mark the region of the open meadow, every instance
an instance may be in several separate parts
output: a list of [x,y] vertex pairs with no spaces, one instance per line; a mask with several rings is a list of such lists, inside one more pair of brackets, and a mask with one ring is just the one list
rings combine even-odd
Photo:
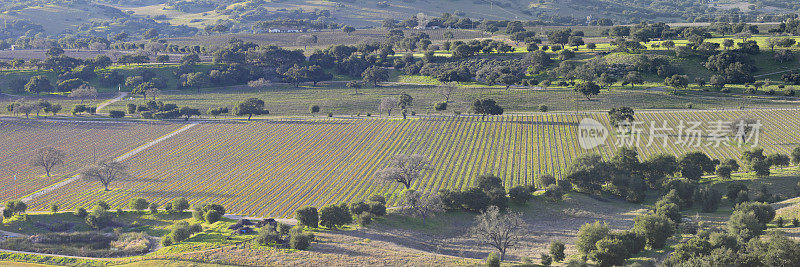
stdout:
[[[373,29],[361,29],[349,34],[344,33],[340,30],[328,30],[312,32],[288,33],[290,32],[246,34],[246,33],[203,36],[183,37],[168,39],[169,43],[180,45],[202,45],[208,47],[223,47],[227,45],[228,41],[235,38],[248,42],[252,42],[261,45],[275,45],[283,47],[290,47],[298,50],[305,47],[297,41],[299,37],[314,35],[318,37],[317,43],[310,45],[309,48],[323,49],[333,45],[356,45],[362,43],[370,43],[383,41],[388,33],[388,29],[376,28]],[[420,30],[412,29],[404,30],[405,35],[424,33],[428,35],[432,41],[439,42],[450,40],[468,40],[476,38],[488,38],[493,36],[480,30],[464,29],[426,29]],[[453,38],[445,38],[445,33],[453,33]]]

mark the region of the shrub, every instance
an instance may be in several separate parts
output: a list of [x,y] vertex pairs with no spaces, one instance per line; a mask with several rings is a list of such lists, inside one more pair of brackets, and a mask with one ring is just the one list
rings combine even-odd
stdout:
[[188,209],[189,207],[189,203],[185,198],[181,197],[180,198],[174,199],[171,204],[171,210],[175,212],[182,212]]
[[206,222],[212,224],[218,221],[222,218],[222,214],[215,210],[209,210],[209,211],[205,213],[204,218]]
[[349,207],[350,214],[354,216],[360,216],[362,213],[367,212],[371,209],[370,208],[365,202],[361,201],[359,202],[351,203]]
[[661,216],[668,218],[675,223],[679,223],[682,216],[679,208],[676,204],[669,202],[664,202],[663,200],[656,203],[656,207],[655,214]]
[[718,167],[716,170],[716,176],[722,179],[728,180],[731,179],[731,175],[732,171],[731,166],[725,165],[724,164],[719,166]]
[[714,189],[708,187],[704,187],[699,189],[695,193],[695,202],[700,204],[703,212],[715,212],[719,206],[721,199],[721,193]]
[[738,240],[736,236],[726,232],[715,232],[708,235],[708,239],[712,247],[717,248],[725,248],[733,250],[738,250],[740,245]]
[[145,111],[141,112],[141,114],[142,118],[147,119],[153,119],[154,117],[153,112],[149,111]]
[[110,111],[109,112],[109,117],[114,118],[121,118],[125,117],[125,113],[124,111],[112,110]]
[[775,222],[778,228],[782,228],[784,225],[784,219],[782,217],[778,217]]
[[135,199],[131,199],[128,206],[132,209],[136,210],[136,211],[140,212],[147,208],[148,208],[149,204],[145,199],[141,198],[133,198]]
[[75,105],[74,107],[73,105],[72,114],[74,115],[82,113],[87,111],[87,109],[85,105]]
[[191,224],[189,230],[194,233],[199,233],[203,231],[203,228],[201,224],[197,223],[193,224]]
[[93,228],[98,229],[104,228],[111,223],[111,216],[107,210],[98,205],[93,208],[91,212],[87,215],[86,219],[87,225]]
[[772,202],[775,200],[775,196],[764,186],[762,185],[759,189],[753,193],[753,200],[759,202],[763,202],[767,203]]
[[[193,213],[193,217],[198,220],[202,221],[206,221],[208,223],[214,223],[220,220],[223,215],[225,214],[226,210],[222,205],[210,203],[206,203],[195,207],[195,211]],[[212,211],[216,214],[208,214],[212,212]]]
[[550,255],[543,253],[541,253],[541,265],[545,266],[549,266],[552,264],[553,260]]
[[499,177],[492,175],[481,175],[477,177],[476,182],[476,186],[485,192],[488,192],[494,189],[501,188],[499,189],[504,189],[503,182]]
[[[9,210],[10,211],[12,215],[24,213],[27,209],[27,204],[19,200],[10,200],[5,203],[5,207],[4,211]],[[6,216],[5,212],[4,217],[8,218],[11,216]]]
[[150,203],[149,208],[149,209],[152,215],[153,214],[157,214],[158,212],[158,204],[154,203]]
[[332,205],[324,207],[319,211],[320,215],[320,223],[321,225],[330,229],[335,229],[340,227],[346,224],[352,223],[352,217],[346,204],[339,205]]
[[672,263],[668,265],[675,265],[679,262],[685,262],[697,255],[706,255],[710,253],[712,249],[712,245],[707,239],[699,237],[694,237],[686,242],[675,245],[675,250],[667,261]]
[[628,253],[623,243],[619,240],[612,238],[607,237],[600,240],[596,242],[596,249],[592,252],[591,257],[597,261],[599,266],[611,266],[622,265],[627,257],[628,257]]
[[540,176],[539,180],[542,187],[542,188],[546,188],[550,185],[555,185],[557,182],[556,178],[554,176],[547,174]]
[[476,187],[467,189],[469,190],[462,192],[457,193],[457,198],[459,205],[463,208],[468,211],[475,212],[479,212],[485,210],[490,205],[491,201],[489,197],[484,191]]
[[176,224],[175,226],[174,224],[169,235],[174,243],[177,243],[185,240],[190,238],[192,234],[192,232],[188,224]]
[[500,265],[500,256],[496,253],[492,252],[494,253],[490,253],[485,260],[485,265],[488,267],[499,267]]
[[532,198],[532,194],[526,186],[522,186],[521,185],[513,187],[509,190],[509,196],[511,201],[518,204],[523,204],[530,200]]
[[734,210],[746,212],[753,212],[758,220],[761,224],[765,225],[773,220],[776,214],[774,208],[770,205],[765,203],[759,202],[745,202],[739,204],[735,206]]
[[366,226],[370,224],[371,223],[374,216],[371,213],[367,212],[363,212],[362,214],[358,215],[357,220],[358,218],[358,224],[361,226]]
[[554,261],[559,262],[564,260],[565,258],[565,244],[559,241],[555,241],[550,244],[550,245],[549,249],[550,255]]
[[745,185],[737,183],[734,183],[727,186],[727,191],[726,196],[731,203],[738,203],[737,201],[740,196],[742,196],[740,192],[745,192],[745,196],[747,193],[748,189]]
[[192,218],[198,221],[204,221],[203,213],[201,211],[195,210],[191,212],[192,216]]
[[377,195],[373,195],[368,198],[368,201],[371,202],[379,203],[384,205],[386,204],[386,200],[384,196],[375,194]]
[[280,240],[278,232],[274,229],[270,227],[266,226],[268,227],[264,227],[259,231],[259,235],[256,239],[256,242],[261,245],[265,245],[263,246],[269,245],[278,244]]
[[644,215],[637,216],[634,220],[634,224],[633,231],[645,239],[647,245],[654,249],[659,249],[664,247],[666,241],[674,232],[674,223],[669,218],[662,216],[650,214]]
[[544,105],[539,105],[537,109],[538,109],[539,112],[548,112],[549,110],[548,106]]
[[[674,201],[673,202],[679,205],[682,209],[691,207],[693,203],[694,195],[695,190],[697,186],[693,181],[686,179],[671,179],[666,182],[664,186],[664,190],[668,192],[667,195],[671,195],[674,194],[674,196],[670,196]],[[677,199],[673,198],[677,196]]]
[[278,223],[277,226],[277,231],[280,237],[281,237],[285,236],[289,234],[292,228],[292,226],[287,224],[282,223]]
[[50,212],[54,214],[58,212],[59,210],[59,206],[55,204],[50,204],[50,209],[49,207]]
[[796,227],[800,226],[800,220],[796,219],[798,218],[793,218],[792,220],[792,224],[795,228]]
[[745,240],[749,240],[751,238],[762,234],[765,227],[764,224],[760,223],[759,219],[753,211],[735,210],[729,219],[727,223],[727,229],[729,233],[734,235]]
[[555,184],[551,184],[545,188],[545,191],[543,195],[542,195],[546,200],[554,202],[562,200],[565,193],[561,187]]
[[74,215],[77,217],[83,218],[87,216],[88,214],[85,208],[81,207],[74,212]]
[[631,230],[625,230],[627,231],[616,232],[611,234],[612,237],[621,241],[626,248],[629,254],[629,256],[640,252],[645,248],[646,244],[646,240],[641,236],[637,234]]
[[434,109],[437,111],[445,111],[447,108],[447,102],[440,102],[435,104]]
[[317,228],[318,226],[319,218],[317,210],[315,207],[305,207],[297,210],[296,211],[295,217],[300,225],[301,225],[313,228]]
[[110,205],[106,202],[104,200],[100,200],[96,202],[95,206],[101,207],[101,208],[106,210],[110,209]]
[[167,247],[173,245],[173,242],[171,236],[167,235],[162,238],[162,242],[161,242],[164,247]]
[[384,216],[386,213],[386,207],[384,203],[378,202],[369,202],[368,204],[370,208],[369,212],[376,216]]
[[577,240],[575,241],[575,245],[579,252],[583,254],[587,255],[591,252],[596,249],[595,244],[600,240],[608,236],[610,231],[607,224],[597,221],[593,223],[588,223],[581,226],[578,232],[577,236]]
[[490,191],[486,192],[485,192],[488,197],[490,202],[489,203],[490,206],[496,206],[502,210],[506,209],[508,206],[508,196],[507,198],[505,189],[501,188],[495,188]]
[[[290,237],[289,244],[289,246],[293,249],[299,250],[303,250],[307,249],[310,245],[313,238],[312,234],[305,233],[301,231],[293,231],[293,232]],[[298,233],[293,233],[295,232],[300,232]]]

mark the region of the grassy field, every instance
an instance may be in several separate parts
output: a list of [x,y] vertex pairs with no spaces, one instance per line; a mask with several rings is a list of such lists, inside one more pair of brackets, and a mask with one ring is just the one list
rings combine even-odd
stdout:
[[[689,103],[696,109],[743,108],[789,108],[797,106],[795,99],[776,96],[745,96],[706,92],[695,87],[676,95],[671,93],[669,88],[653,89],[649,90],[644,88],[662,87],[662,84],[650,83],[633,88],[616,86],[611,90],[603,89],[598,96],[593,97],[589,100],[568,88],[512,88],[508,90],[501,86],[489,87],[482,85],[471,83],[458,88],[451,96],[446,115],[455,112],[469,113],[471,103],[477,98],[486,97],[493,98],[509,113],[538,111],[539,105],[547,105],[551,111],[573,111],[577,108],[581,110],[607,110],[613,107],[628,106],[638,109],[685,109]],[[316,87],[309,85],[298,87],[279,85],[261,89],[255,89],[244,86],[204,90],[200,95],[194,90],[173,91],[163,92],[158,100],[177,104],[179,106],[190,106],[204,111],[212,107],[224,106],[233,108],[237,102],[253,97],[264,99],[271,116],[295,116],[308,114],[309,105],[318,105],[322,108],[321,115],[331,111],[335,116],[378,115],[380,98],[391,96],[397,96],[406,92],[414,98],[412,110],[420,114],[437,114],[433,108],[435,104],[444,101],[444,97],[438,93],[437,82],[424,76],[401,76],[396,79],[400,82],[410,82],[431,85],[391,85],[358,89],[357,95],[355,90],[344,87],[342,83],[322,84]],[[121,101],[108,106],[107,110],[124,110],[127,103],[143,104],[145,100],[138,99]]]
[[[124,211],[121,215],[111,210],[113,219],[118,225],[117,230],[123,233],[132,232],[141,232],[153,237],[162,237],[170,232],[170,226],[179,221],[185,221],[189,223],[200,223],[205,230],[183,241],[167,247],[157,246],[155,251],[144,255],[115,258],[97,258],[93,259],[69,258],[23,254],[0,253],[0,259],[60,265],[75,265],[98,266],[112,265],[135,266],[153,266],[148,264],[165,264],[162,266],[192,266],[191,257],[197,252],[214,250],[232,246],[236,244],[249,241],[255,238],[255,234],[239,235],[226,228],[237,221],[224,218],[220,221],[212,224],[201,222],[193,219],[190,212],[174,213],[159,212],[159,213]],[[49,224],[55,222],[68,223],[73,225],[73,231],[82,232],[93,230],[85,222],[85,218],[77,217],[72,212],[48,213],[27,214],[27,222],[20,215],[6,220],[0,226],[0,230],[27,235],[35,235],[50,232],[34,225],[39,224]],[[198,264],[193,266],[224,266],[210,263],[206,264]],[[236,259],[227,259],[228,263],[236,265]]]
[[[4,184],[0,190],[0,197],[3,201],[21,197],[71,176],[80,169],[90,164],[95,160],[107,160],[115,158],[143,144],[177,129],[179,126],[168,123],[159,122],[151,123],[110,123],[97,122],[93,123],[73,122],[28,121],[10,119],[12,120],[0,120],[0,141],[4,144],[0,150],[4,156],[0,163],[0,183]],[[36,151],[43,147],[51,147],[62,150],[66,155],[63,165],[58,165],[54,168],[50,177],[46,177],[44,169],[33,166],[28,163]]]
[[[406,120],[392,119],[336,119],[205,123],[154,146],[127,161],[135,178],[112,184],[112,192],[103,192],[99,184],[78,181],[34,200],[29,204],[36,209],[44,209],[51,203],[62,203],[66,209],[80,207],[94,199],[105,199],[114,205],[124,204],[130,197],[139,196],[161,203],[183,196],[194,202],[217,202],[223,204],[233,212],[251,215],[290,216],[295,209],[307,205],[319,206],[362,199],[372,194],[390,194],[399,192],[399,187],[376,181],[373,176],[389,157],[402,153],[420,153],[429,158],[436,169],[414,185],[419,189],[434,192],[441,188],[460,189],[469,187],[476,176],[492,172],[503,178],[507,186],[534,183],[540,175],[549,174],[562,177],[571,160],[581,154],[596,152],[608,157],[617,149],[618,136],[612,131],[604,146],[586,151],[577,145],[577,122],[587,115],[607,125],[607,116],[601,113],[591,113],[577,116],[567,113],[493,117],[485,119],[478,117],[437,117]],[[714,121],[731,121],[743,118],[760,119],[763,125],[758,145],[770,152],[787,153],[796,146],[798,110],[748,111],[727,110],[723,111],[693,111],[639,112],[636,119],[645,123],[639,149],[644,158],[657,153],[682,154],[696,149],[717,158],[739,158],[740,153],[755,142],[739,147],[737,142],[730,141],[729,146],[714,147],[706,135],[710,135]],[[656,138],[653,145],[645,147],[648,142],[648,128],[651,121],[659,123],[666,121],[670,127],[678,127],[680,122],[704,122],[700,128],[703,132],[702,144],[680,144],[675,136],[668,137],[668,146],[661,146],[662,138]]]
[[[199,45],[209,47],[224,47],[230,39],[235,38],[248,42],[252,42],[261,45],[275,45],[288,48],[299,49],[305,48],[297,42],[298,38],[302,36],[316,35],[319,43],[309,46],[311,52],[314,49],[323,49],[333,45],[355,45],[362,43],[380,42],[385,41],[388,30],[380,28],[375,29],[360,29],[355,32],[348,35],[338,30],[334,31],[327,30],[318,32],[296,33],[270,33],[248,34],[228,34],[203,36],[172,38],[167,40],[170,44],[185,45]],[[444,34],[451,31],[454,35],[453,40],[468,40],[476,38],[488,38],[493,36],[478,30],[448,29],[407,30],[403,30],[407,36],[416,33],[425,33],[429,35],[432,41],[437,42],[445,41]]]

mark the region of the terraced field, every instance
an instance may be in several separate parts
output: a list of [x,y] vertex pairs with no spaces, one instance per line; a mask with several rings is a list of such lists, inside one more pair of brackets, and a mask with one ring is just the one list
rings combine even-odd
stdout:
[[[168,123],[122,123],[100,122],[65,122],[38,120],[27,120],[5,119],[0,121],[0,154],[4,155],[0,159],[0,200],[4,201],[13,198],[18,198],[43,188],[74,174],[79,169],[91,163],[95,159],[100,160],[113,159],[141,145],[177,129],[179,125]],[[43,169],[29,165],[30,159],[37,149],[48,146],[62,150],[65,154],[64,164],[55,167],[51,177],[46,177]]]
[[[552,174],[560,177],[572,159],[583,153],[598,152],[608,157],[616,148],[615,140],[621,135],[610,134],[604,145],[591,150],[582,150],[577,141],[578,121],[586,117],[594,118],[607,126],[607,116],[601,113],[574,114],[564,113],[491,117],[436,117],[404,120],[390,119],[330,119],[285,121],[211,122],[202,124],[152,147],[127,161],[135,178],[112,184],[113,191],[104,193],[99,184],[78,181],[34,200],[31,206],[44,210],[49,203],[60,203],[65,210],[85,206],[97,199],[106,199],[113,205],[124,205],[131,197],[140,196],[161,204],[182,195],[192,202],[214,202],[224,204],[231,212],[257,216],[291,216],[296,208],[308,205],[320,206],[333,203],[359,200],[371,194],[400,192],[401,187],[373,180],[373,175],[390,156],[401,153],[418,153],[427,155],[435,169],[415,184],[416,188],[427,191],[436,191],[443,188],[467,188],[479,174],[495,173],[504,179],[507,186],[532,183],[543,174]],[[636,115],[638,121],[645,122],[640,150],[644,157],[657,153],[683,154],[687,151],[701,150],[717,158],[738,158],[740,152],[753,144],[753,140],[739,148],[738,142],[729,139],[731,146],[715,147],[705,140],[714,136],[714,121],[730,121],[744,118],[759,119],[762,124],[758,144],[769,152],[787,153],[798,144],[800,137],[800,110],[772,110],[754,111],[729,110],[725,111],[688,111],[642,112]],[[647,148],[649,121],[657,121],[658,127],[665,120],[676,132],[681,120],[702,122],[699,135],[702,142],[696,146],[675,144],[679,134],[667,134],[668,145],[662,147],[660,138]]]

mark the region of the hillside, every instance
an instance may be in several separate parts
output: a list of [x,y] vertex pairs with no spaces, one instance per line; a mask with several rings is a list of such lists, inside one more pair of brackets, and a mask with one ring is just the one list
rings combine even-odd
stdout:
[[[0,2],[6,5],[0,16],[6,23],[23,21],[35,25],[34,29],[49,35],[74,34],[104,37],[124,32],[137,38],[150,28],[157,29],[162,37],[193,36],[200,32],[221,33],[259,33],[282,25],[295,29],[297,22],[318,24],[326,28],[348,25],[359,27],[379,27],[385,19],[393,19],[402,22],[414,18],[418,21],[447,13],[463,18],[506,21],[511,20],[529,21],[533,25],[601,25],[638,23],[644,21],[656,21],[676,23],[726,21],[773,22],[785,20],[785,14],[792,14],[798,7],[797,3],[785,0],[773,1],[752,0],[748,2],[733,0],[710,2],[650,0],[633,2],[618,0],[577,0],[523,1],[495,0],[491,1],[457,0],[438,1],[426,0],[385,1],[369,0],[346,0],[338,1],[316,0],[254,1],[213,0],[199,1],[136,1],[130,0],[64,1],[50,0],[28,1],[5,0]],[[7,37],[23,36],[27,31],[19,31]]]

